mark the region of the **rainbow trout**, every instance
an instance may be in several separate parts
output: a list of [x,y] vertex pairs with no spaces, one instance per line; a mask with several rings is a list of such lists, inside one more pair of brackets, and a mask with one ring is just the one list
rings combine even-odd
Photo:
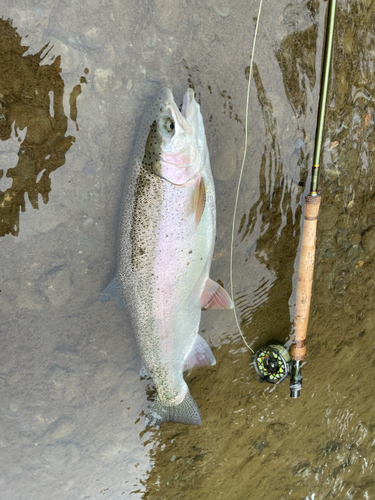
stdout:
[[214,365],[216,361],[210,348],[198,332],[202,308],[233,308],[231,298],[220,285],[208,278],[214,248],[216,220],[215,195],[204,126],[199,104],[195,101],[193,90],[187,89],[180,112],[169,89],[162,88],[146,111],[139,132],[131,174],[124,193],[120,226],[117,278],[132,322],[144,369],[153,379],[158,394],[146,420],[146,426],[169,421],[200,425],[201,419],[198,406],[190,394],[182,373],[195,366]]

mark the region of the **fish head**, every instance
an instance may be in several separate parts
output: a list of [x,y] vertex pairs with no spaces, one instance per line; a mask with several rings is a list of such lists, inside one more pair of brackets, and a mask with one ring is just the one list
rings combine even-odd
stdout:
[[176,185],[182,185],[190,181],[200,173],[209,159],[203,120],[199,106],[194,97],[194,91],[189,88],[185,94],[181,111],[176,104],[169,88],[162,88],[157,94],[148,114],[149,130],[142,163],[146,169]]

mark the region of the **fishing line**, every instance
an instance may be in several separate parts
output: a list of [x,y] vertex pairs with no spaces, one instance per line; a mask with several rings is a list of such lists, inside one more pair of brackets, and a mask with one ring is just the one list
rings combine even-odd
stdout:
[[236,312],[233,290],[233,256],[234,234],[236,215],[239,193],[244,167],[246,156],[248,141],[247,137],[248,135],[248,114],[250,90],[251,85],[253,62],[257,35],[260,17],[263,0],[260,0],[258,13],[255,31],[252,51],[247,94],[245,120],[245,146],[243,159],[240,171],[240,174],[237,189],[233,218],[231,243],[230,266],[230,276],[231,296],[233,304],[233,309],[237,327],[246,346],[251,352],[255,353],[246,341],[240,326]]

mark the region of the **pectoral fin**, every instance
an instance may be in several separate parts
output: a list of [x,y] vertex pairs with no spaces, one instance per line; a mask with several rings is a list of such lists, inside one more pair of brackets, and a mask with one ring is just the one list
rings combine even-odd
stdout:
[[208,278],[206,282],[205,288],[202,295],[201,301],[202,309],[233,309],[233,304],[231,299],[227,292],[216,282]]
[[204,211],[206,200],[206,191],[204,179],[202,176],[200,176],[194,194],[193,209],[195,212],[195,229],[197,229]]

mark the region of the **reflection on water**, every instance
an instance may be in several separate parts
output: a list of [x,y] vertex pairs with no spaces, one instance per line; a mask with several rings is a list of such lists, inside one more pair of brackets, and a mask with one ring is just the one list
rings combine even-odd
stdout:
[[[0,54],[1,62],[0,85],[0,139],[5,142],[0,145],[1,163],[0,177],[1,181],[0,200],[0,236],[7,234],[18,235],[20,228],[19,220],[20,210],[25,211],[25,196],[27,195],[32,207],[38,210],[38,195],[40,194],[44,203],[48,203],[51,186],[50,174],[65,163],[65,156],[75,139],[72,135],[66,136],[68,120],[63,108],[64,82],[61,76],[60,57],[52,58],[53,62],[47,63],[48,56],[51,49],[47,44],[38,53],[25,55],[28,49],[9,20],[0,19]],[[82,88],[78,84],[70,96],[71,109],[70,114],[71,119],[76,122],[77,118],[76,100]],[[87,82],[83,77],[81,83]]]
[[[262,267],[263,273],[255,292],[249,295],[240,307],[243,328],[251,333],[255,324],[261,333],[258,341],[262,343],[285,334],[290,328],[290,320],[288,303],[292,290],[292,278],[294,261],[298,244],[300,213],[299,196],[302,192],[298,185],[298,180],[294,180],[290,162],[283,165],[278,134],[278,126],[273,107],[262,82],[257,64],[254,62],[253,73],[258,98],[262,112],[265,134],[263,144],[264,149],[259,172],[259,198],[250,208],[249,212],[241,218],[238,234],[241,242],[257,246],[250,252],[251,268]],[[300,148],[298,157],[294,159],[298,166],[301,162],[302,148]]]
[[318,30],[316,24],[299,32],[295,32],[285,37],[279,48],[275,54],[283,74],[283,78],[286,95],[293,108],[294,112],[298,116],[306,114],[307,108],[309,93],[316,83],[316,74],[315,67]]
[[[145,102],[159,86],[168,85],[180,99],[188,86],[194,86],[204,117],[217,194],[217,239],[211,276],[229,287],[229,246],[236,184],[243,155],[246,77],[258,3],[220,0],[179,2],[156,1],[139,5],[126,1],[51,0],[41,5],[29,0],[4,0],[4,11],[14,24],[1,19],[0,55],[10,76],[0,73],[1,191],[14,194],[14,210],[3,219],[1,302],[1,459],[0,491],[6,500],[74,500],[82,498],[217,499],[370,499],[375,497],[373,470],[375,464],[373,390],[370,377],[375,363],[373,295],[375,291],[374,139],[374,6],[372,1],[342,0],[339,5],[320,188],[323,200],[319,221],[315,277],[303,390],[298,400],[291,401],[287,383],[272,387],[259,383],[230,314],[204,312],[200,333],[213,345],[217,366],[191,371],[187,381],[201,411],[203,424],[200,428],[173,424],[145,431],[141,423],[149,405],[144,400],[145,388],[152,396],[153,386],[139,378],[140,361],[126,314],[97,300],[115,267],[117,216],[124,176]],[[307,187],[315,128],[326,1],[263,2],[250,103],[250,121],[247,158],[238,206],[234,268],[235,297],[247,339],[255,347],[271,339],[288,340],[294,303],[293,273],[299,242],[301,211],[300,199]],[[39,192],[48,204],[19,214],[23,199],[37,207]],[[28,53],[20,42],[27,36]]]

